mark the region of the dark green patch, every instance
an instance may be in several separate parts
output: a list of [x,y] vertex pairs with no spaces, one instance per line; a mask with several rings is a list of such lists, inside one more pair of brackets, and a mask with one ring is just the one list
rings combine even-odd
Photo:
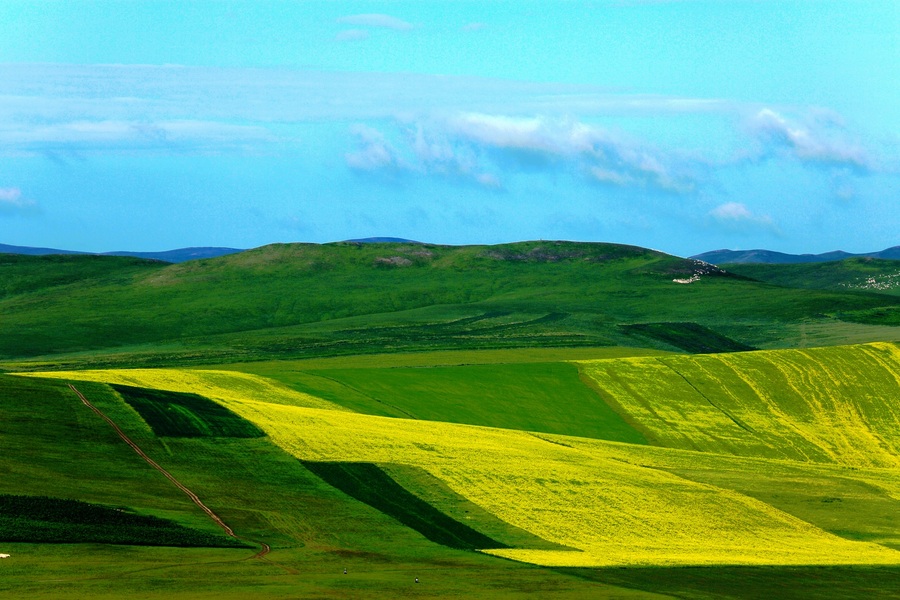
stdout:
[[248,547],[237,540],[223,535],[216,535],[191,529],[158,517],[134,514],[126,508],[112,508],[79,501],[38,496],[0,495],[0,540],[7,542],[50,543],[100,543],[154,546],[203,547]]
[[636,335],[657,340],[691,353],[702,353],[733,352],[754,350],[757,349],[732,339],[699,324],[690,322],[665,322],[663,323],[646,323],[623,325],[622,330],[629,335]]
[[506,548],[510,547],[488,537],[466,525],[447,516],[402,487],[376,465],[369,463],[335,463],[300,461],[304,466],[328,483],[354,498],[369,505],[417,531],[430,540],[448,547],[467,550]]
[[882,307],[858,311],[840,312],[837,314],[838,318],[844,321],[872,325],[900,326],[900,308],[896,307]]
[[111,386],[137,411],[158,436],[181,437],[217,437],[250,438],[264,437],[265,433],[251,423],[228,410],[224,407],[204,397],[194,394],[158,390],[119,385]]
[[763,598],[786,600],[826,599],[855,600],[881,600],[896,599],[900,590],[900,567],[839,566],[831,567],[759,567],[736,566],[732,567],[712,567],[588,569],[562,568],[554,570],[592,581],[694,600],[756,600]]

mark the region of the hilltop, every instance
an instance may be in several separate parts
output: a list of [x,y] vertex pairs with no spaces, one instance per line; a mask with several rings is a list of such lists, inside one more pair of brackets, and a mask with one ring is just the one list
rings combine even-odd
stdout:
[[[530,242],[492,246],[442,246],[412,243],[343,243],[327,244],[277,244],[221,257],[171,264],[121,257],[0,255],[0,310],[5,315],[0,330],[0,355],[7,360],[88,352],[107,355],[107,360],[155,364],[259,358],[441,349],[523,347],[632,346],[699,352],[790,346],[817,339],[831,344],[894,338],[900,298],[861,291],[792,289],[760,282],[696,261],[637,247],[602,243]],[[857,321],[888,327],[859,329]]]
[[739,251],[726,249],[711,251],[692,256],[692,258],[718,265],[733,264],[788,264],[813,263],[837,261],[852,258],[873,258],[891,260],[900,260],[900,246],[895,246],[878,252],[855,254],[842,251],[835,251],[818,254],[791,254],[762,249],[744,250]]
[[243,250],[231,248],[217,247],[195,247],[175,249],[166,251],[156,252],[117,251],[100,253],[96,253],[48,248],[19,246],[0,244],[0,254],[13,254],[34,256],[55,255],[85,255],[94,254],[104,256],[126,256],[173,263],[177,263],[204,258],[211,258],[239,252]]

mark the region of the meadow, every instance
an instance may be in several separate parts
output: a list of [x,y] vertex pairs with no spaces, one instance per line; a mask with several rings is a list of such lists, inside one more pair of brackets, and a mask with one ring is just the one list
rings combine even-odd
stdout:
[[[900,587],[900,409],[900,336],[892,322],[898,296],[884,290],[804,283],[802,272],[772,278],[725,271],[639,248],[601,244],[529,242],[502,246],[461,248],[402,244],[277,245],[239,254],[175,265],[112,257],[0,257],[0,358],[0,450],[0,554],[0,593],[39,598],[119,598],[139,590],[147,598],[449,597],[626,598],[893,598]],[[82,404],[69,382],[241,537],[236,542],[181,491],[128,447],[105,421]]]
[[[409,244],[304,244],[274,245],[219,258],[171,264],[118,257],[68,256],[0,256],[0,272],[4,273],[0,303],[0,360],[15,362],[6,369],[162,366],[436,350],[510,348],[606,347],[625,346],[689,352],[831,344],[835,337],[865,341],[895,341],[898,297],[866,290],[817,290],[761,282],[690,260],[630,246],[565,242],[524,242],[497,246],[456,247]],[[687,286],[674,280],[698,278]]]

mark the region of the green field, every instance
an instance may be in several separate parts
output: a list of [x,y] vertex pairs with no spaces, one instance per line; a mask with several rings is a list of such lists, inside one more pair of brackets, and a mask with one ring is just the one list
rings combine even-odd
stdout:
[[[399,244],[278,245],[217,259],[175,265],[110,257],[0,257],[0,355],[5,369],[21,375],[0,374],[0,554],[0,594],[31,598],[173,598],[516,597],[549,598],[895,598],[900,585],[900,420],[900,335],[894,323],[900,301],[891,291],[843,286],[850,276],[885,277],[892,264],[847,263],[813,277],[797,270],[707,272],[685,285],[703,266],[643,249],[603,244],[532,242],[502,246],[450,247]],[[172,482],[148,464],[68,387],[71,382],[151,458],[199,498],[242,539],[237,543]]]
[[[827,335],[848,337],[864,330],[867,341],[894,341],[899,297],[862,290],[797,289],[748,279],[696,262],[630,246],[565,242],[521,242],[513,245],[456,247],[408,244],[305,244],[275,245],[227,256],[172,265],[126,258],[78,256],[0,257],[5,293],[0,300],[0,360],[13,361],[27,358],[40,367],[163,366],[408,351],[491,348],[639,346],[676,351],[812,346]],[[813,325],[806,339],[797,330],[798,325]],[[665,324],[680,324],[676,332],[659,330]],[[699,277],[687,286],[676,281]]]

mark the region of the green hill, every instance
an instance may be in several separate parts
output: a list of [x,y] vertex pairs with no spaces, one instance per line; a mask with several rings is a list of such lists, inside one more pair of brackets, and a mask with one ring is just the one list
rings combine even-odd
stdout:
[[[724,349],[789,346],[815,342],[856,341],[862,328],[838,317],[865,314],[864,323],[892,323],[900,298],[862,292],[788,289],[742,278],[698,262],[630,246],[565,242],[527,242],[497,246],[446,247],[415,244],[359,243],[274,245],[223,257],[171,265],[124,258],[83,256],[5,257],[0,262],[1,299],[0,356],[8,360],[67,355],[71,364],[166,364],[437,349],[523,347],[642,346],[671,350]],[[896,339],[893,327],[864,329],[867,339]]]
[[900,295],[900,262],[893,260],[870,258],[849,258],[844,260],[809,264],[776,265],[766,264],[729,264],[724,266],[728,271],[761,281],[787,287],[844,291],[849,290],[863,291],[893,295]]

